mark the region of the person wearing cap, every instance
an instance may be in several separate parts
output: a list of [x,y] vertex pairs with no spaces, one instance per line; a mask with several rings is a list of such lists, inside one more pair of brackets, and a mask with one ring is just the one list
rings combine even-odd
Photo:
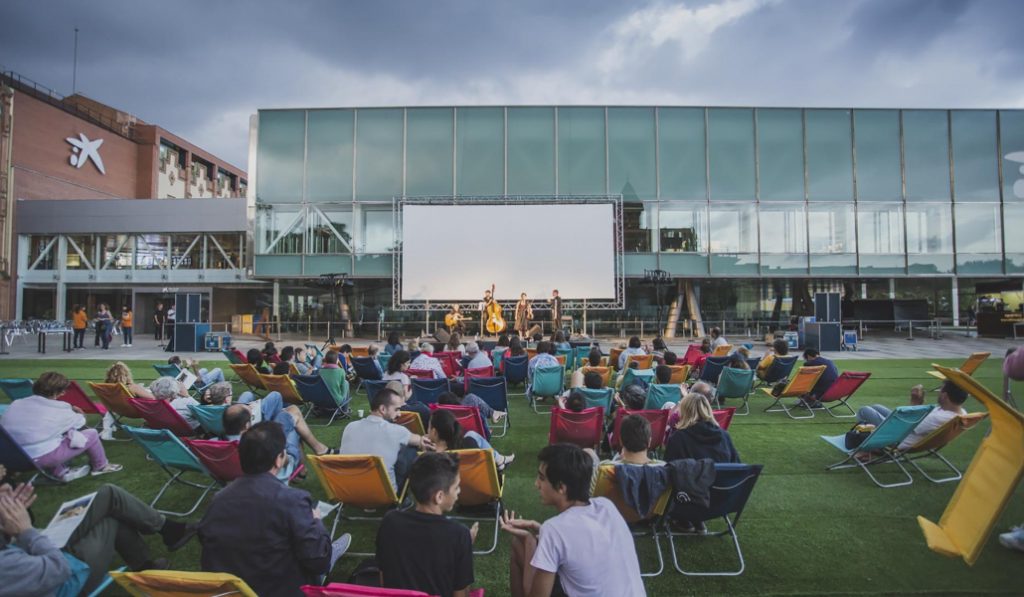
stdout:
[[469,360],[465,368],[470,369],[485,368],[492,365],[492,362],[485,352],[481,351],[477,342],[472,342],[472,341],[466,344],[466,355],[469,359]]

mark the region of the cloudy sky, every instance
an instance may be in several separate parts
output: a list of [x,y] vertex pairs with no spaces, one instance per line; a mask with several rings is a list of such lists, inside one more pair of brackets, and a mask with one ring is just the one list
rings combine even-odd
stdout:
[[139,1],[5,0],[0,8],[0,65],[67,95],[72,90],[73,28],[80,28],[77,91],[167,128],[239,166],[246,167],[248,118],[259,108],[400,105],[600,104],[901,107],[1024,107],[1024,2],[1017,0],[732,0],[628,2],[612,0],[434,0],[344,2],[327,0]]

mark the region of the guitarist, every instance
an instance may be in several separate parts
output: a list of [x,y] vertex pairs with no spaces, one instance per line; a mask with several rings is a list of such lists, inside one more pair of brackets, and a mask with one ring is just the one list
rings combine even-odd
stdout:
[[458,304],[453,303],[450,308],[449,312],[445,317],[445,323],[449,330],[450,335],[457,332],[461,335],[464,335],[465,331],[465,327],[464,323],[465,317],[462,313]]

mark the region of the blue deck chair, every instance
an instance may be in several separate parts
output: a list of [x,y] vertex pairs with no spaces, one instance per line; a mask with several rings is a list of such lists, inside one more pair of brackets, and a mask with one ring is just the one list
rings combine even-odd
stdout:
[[655,383],[655,374],[654,369],[636,369],[628,368],[616,382],[616,386],[621,389],[640,380],[645,387]]
[[658,384],[654,383],[649,385],[644,410],[657,410],[662,408],[665,403],[670,402],[678,403],[682,397],[681,386],[674,384]]
[[609,418],[613,415],[613,410],[614,400],[613,402],[614,390],[610,388],[593,389],[583,387],[572,390],[583,394],[587,408],[596,407],[601,407]]
[[[935,407],[931,405],[897,407],[857,448],[847,449],[845,441],[845,434],[834,436],[820,436],[828,443],[847,455],[845,459],[826,468],[826,470],[833,470],[857,467],[861,468],[878,487],[885,488],[912,485],[913,479],[901,461],[902,459],[896,448]],[[885,463],[895,464],[903,472],[905,480],[894,483],[881,483],[870,470],[871,466]],[[869,461],[862,461],[857,456],[861,454],[873,454]]]
[[319,426],[330,426],[337,417],[347,417],[350,396],[339,402],[332,393],[323,379],[318,375],[292,375],[291,378],[304,402],[311,404],[313,408],[329,414],[329,419],[327,423]]
[[706,360],[699,377],[699,381],[704,381],[713,385],[717,385],[722,370],[729,361],[729,356],[715,357],[708,357]]
[[8,433],[4,428],[0,426],[0,462],[6,469],[8,474],[19,473],[33,473],[29,483],[41,476],[47,480],[58,483],[64,483],[61,479],[40,468],[34,461]]
[[761,357],[751,357],[745,359],[749,368],[752,370],[756,371],[757,367],[760,365]]
[[503,377],[471,377],[469,381],[468,392],[476,395],[486,402],[492,409],[507,413],[502,420],[501,432],[492,429],[492,437],[503,437],[507,434],[510,423],[510,414],[506,381]]
[[223,424],[223,413],[227,407],[226,405],[197,405],[189,404],[188,407],[193,414],[203,430],[207,433],[221,438],[225,437],[226,433]]
[[374,396],[381,390],[385,388],[388,382],[384,380],[363,380],[362,385],[366,392],[368,401],[372,401]]
[[[191,451],[171,431],[164,429],[152,429],[138,428],[125,425],[123,429],[144,449],[149,456],[166,471],[170,478],[161,488],[150,504],[153,508],[172,484],[179,483],[202,490],[201,494],[190,509],[184,512],[176,512],[157,509],[160,513],[176,516],[188,516],[196,511],[208,493],[216,486],[217,482]],[[203,475],[210,482],[205,485],[183,479],[183,474],[193,472]]]
[[373,357],[361,357],[355,356],[351,358],[351,364],[357,376],[361,379],[378,380],[382,379],[382,374],[375,363]]
[[508,386],[518,384],[522,384],[524,387],[523,395],[525,395],[525,388],[528,378],[528,355],[521,355],[519,356],[508,356],[503,358],[503,375]]
[[28,397],[33,395],[33,380],[25,378],[6,378],[0,380],[0,388],[12,401]]
[[552,398],[562,393],[564,386],[565,368],[561,365],[557,366],[538,367],[534,370],[532,382],[528,392],[531,407],[538,414],[542,413],[537,404],[537,397]]
[[798,360],[798,355],[792,355],[790,356],[776,356],[766,371],[761,385],[769,385],[777,383],[788,378]]
[[720,406],[724,406],[723,399],[743,399],[742,412],[738,408],[735,414],[742,415],[749,415],[749,397],[752,391],[755,377],[755,369],[748,370],[726,367],[721,372],[716,390],[715,400]]
[[412,393],[411,400],[419,402],[428,405],[437,403],[439,396],[443,393],[450,391],[449,381],[446,379],[417,379],[413,378],[411,381]]
[[[673,530],[670,521],[665,525],[674,567],[680,573],[690,576],[737,576],[742,574],[745,568],[745,563],[736,532],[736,527],[753,489],[763,469],[763,465],[757,465],[730,463],[715,463],[716,476],[711,489],[710,503],[707,508],[675,504],[669,516],[695,523],[723,519],[726,529],[706,534],[682,533]],[[695,572],[683,569],[678,558],[674,538],[682,536],[692,536],[701,540],[710,537],[720,537],[728,534],[731,539],[739,561],[739,569],[730,571]]]

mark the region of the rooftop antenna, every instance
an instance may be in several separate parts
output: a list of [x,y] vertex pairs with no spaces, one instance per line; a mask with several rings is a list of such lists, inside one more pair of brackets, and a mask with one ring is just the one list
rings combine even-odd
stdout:
[[72,95],[76,94],[77,90],[77,65],[78,43],[78,36],[79,30],[76,26],[74,29],[74,49],[73,72],[73,78]]

